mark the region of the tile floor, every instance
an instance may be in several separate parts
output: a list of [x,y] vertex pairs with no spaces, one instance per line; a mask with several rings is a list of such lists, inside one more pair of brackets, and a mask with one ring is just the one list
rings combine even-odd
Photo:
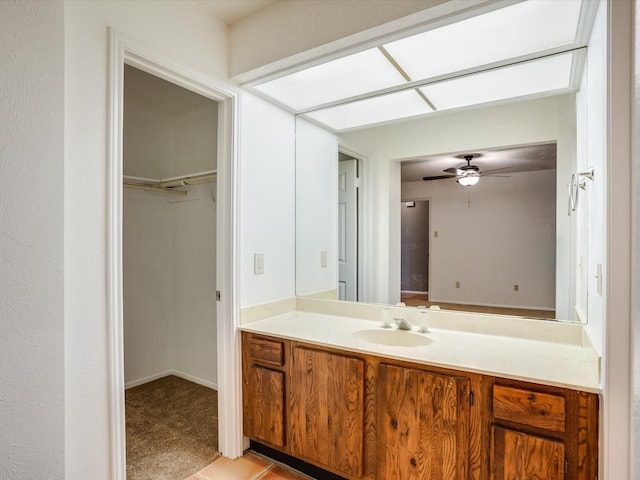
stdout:
[[312,480],[311,478],[303,474],[278,464],[271,460],[252,452],[248,452],[244,456],[234,460],[222,457],[218,459],[186,480]]

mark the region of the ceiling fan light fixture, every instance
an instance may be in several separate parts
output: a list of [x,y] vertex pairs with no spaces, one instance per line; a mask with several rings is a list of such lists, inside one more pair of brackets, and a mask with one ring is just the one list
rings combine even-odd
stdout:
[[458,179],[457,182],[465,187],[472,186],[478,183],[480,177],[476,174],[468,174]]

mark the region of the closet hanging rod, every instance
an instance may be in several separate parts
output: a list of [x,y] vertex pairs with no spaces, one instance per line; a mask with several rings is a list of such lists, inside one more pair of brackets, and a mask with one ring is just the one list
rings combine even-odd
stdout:
[[213,172],[215,173],[210,173],[190,176],[167,180],[158,182],[160,187],[173,187],[190,185],[194,184],[207,182],[213,180],[217,178],[217,173]]
[[187,195],[188,193],[187,191],[177,190],[169,188],[164,188],[159,186],[145,185],[132,183],[124,182],[123,187],[129,189],[133,189],[145,191],[157,192],[168,193],[176,195]]

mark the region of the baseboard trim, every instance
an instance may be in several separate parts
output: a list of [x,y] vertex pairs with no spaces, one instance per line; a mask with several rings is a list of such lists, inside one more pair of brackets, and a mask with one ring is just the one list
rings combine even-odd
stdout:
[[131,388],[148,383],[161,378],[171,375],[173,375],[203,386],[217,390],[219,389],[217,384],[177,370],[171,369],[163,372],[145,377],[125,383],[125,390]]
[[217,391],[218,387],[217,383],[202,379],[198,377],[176,370],[172,370],[171,374],[192,382],[209,388],[213,389]]

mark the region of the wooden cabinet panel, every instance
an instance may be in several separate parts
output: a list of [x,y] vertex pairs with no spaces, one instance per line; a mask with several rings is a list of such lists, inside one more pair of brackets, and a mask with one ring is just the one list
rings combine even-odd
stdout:
[[248,437],[262,441],[272,445],[281,447],[285,445],[284,428],[284,373],[259,366],[253,365],[245,369],[243,395],[244,434]]
[[243,392],[244,434],[254,440],[352,480],[594,480],[598,471],[598,396],[590,393],[470,373],[458,373],[452,370],[334,349],[251,333],[243,332]]
[[251,337],[249,344],[249,354],[252,360],[256,360],[261,362],[278,366],[282,366],[284,362],[283,342],[273,341],[258,337]]
[[293,351],[288,402],[288,428],[289,448],[292,455],[314,460],[320,465],[351,476],[358,477],[362,475],[363,462],[364,398],[364,360],[301,347],[296,347]]
[[565,448],[562,442],[495,426],[492,428],[491,469],[491,480],[565,480]]
[[457,480],[467,478],[468,439],[469,424],[467,394],[469,380],[433,374],[423,371],[389,365],[380,364],[377,373],[377,413],[378,457],[377,478],[388,480]]
[[543,393],[531,390],[494,385],[493,394],[493,413],[496,418],[528,425],[557,432],[565,432],[565,399],[561,396]]

